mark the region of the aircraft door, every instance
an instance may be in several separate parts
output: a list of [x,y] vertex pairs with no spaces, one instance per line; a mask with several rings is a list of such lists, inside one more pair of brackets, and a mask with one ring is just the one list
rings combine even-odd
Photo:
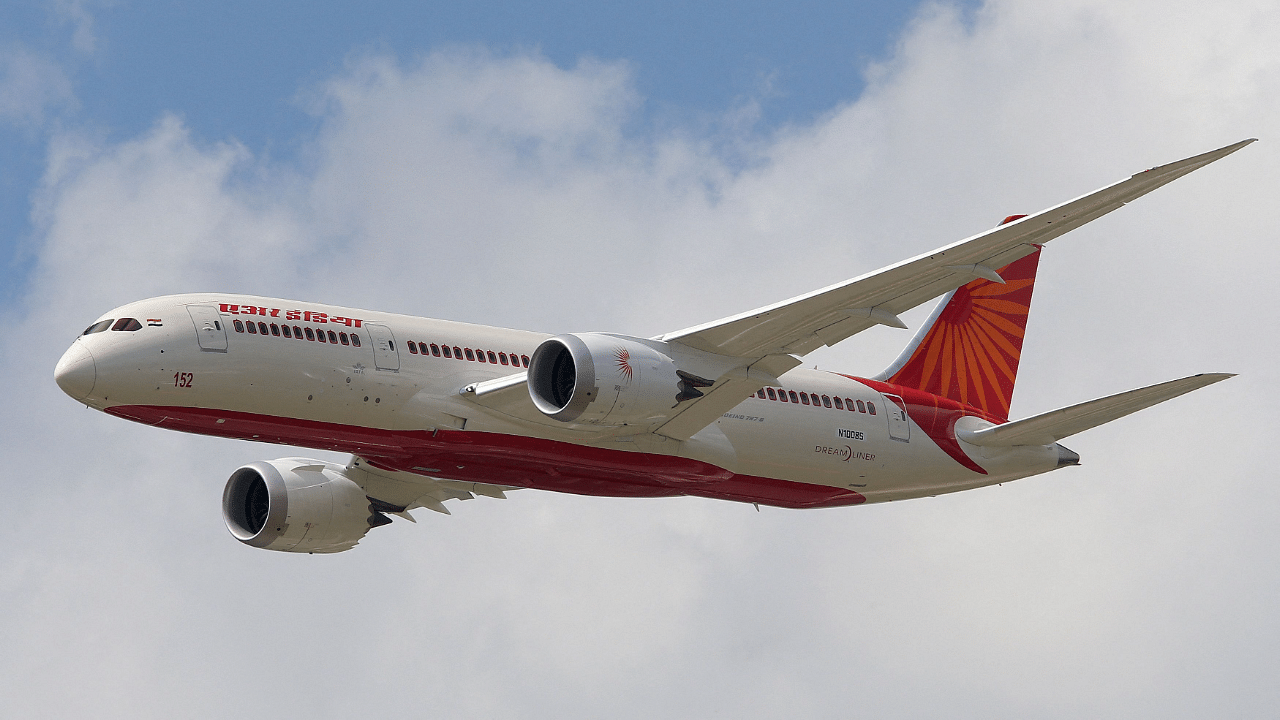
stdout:
[[892,439],[902,442],[909,442],[910,432],[910,423],[904,401],[898,395],[882,394],[887,401],[886,406],[889,430],[889,434]]
[[384,325],[365,323],[365,326],[369,331],[373,345],[375,362],[375,367],[379,370],[398,371],[400,363],[395,338],[390,328]]
[[228,348],[228,342],[225,327],[221,320],[219,312],[216,306],[206,305],[188,305],[187,309],[194,325],[198,341],[202,351],[226,352]]

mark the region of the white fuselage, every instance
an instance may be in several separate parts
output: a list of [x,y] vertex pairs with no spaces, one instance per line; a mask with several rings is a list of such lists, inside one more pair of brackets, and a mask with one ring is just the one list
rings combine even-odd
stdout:
[[116,308],[102,319],[136,318],[141,329],[104,330],[80,336],[59,365],[59,384],[84,404],[136,421],[184,431],[354,453],[380,467],[434,477],[598,495],[636,496],[695,495],[791,507],[821,507],[927,496],[1001,482],[1054,469],[1059,461],[1055,446],[979,448],[955,439],[955,423],[986,425],[990,419],[950,401],[862,379],[797,367],[779,378],[787,401],[752,396],[686,441],[672,440],[656,434],[585,428],[547,419],[528,399],[492,408],[468,398],[462,390],[471,384],[520,373],[545,334],[283,300],[222,294],[191,294],[145,300]]

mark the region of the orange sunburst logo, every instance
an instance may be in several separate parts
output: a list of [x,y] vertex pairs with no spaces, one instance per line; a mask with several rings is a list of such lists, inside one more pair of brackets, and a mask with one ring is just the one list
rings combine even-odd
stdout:
[[1001,284],[982,279],[973,281],[957,289],[911,357],[887,382],[918,389],[975,407],[990,415],[1007,419],[1013,392],[1040,253],[1038,249],[1031,254],[997,271],[1007,283]]
[[630,353],[625,347],[617,347],[614,352],[616,368],[620,376],[624,378],[629,384],[633,378],[633,369],[630,363]]

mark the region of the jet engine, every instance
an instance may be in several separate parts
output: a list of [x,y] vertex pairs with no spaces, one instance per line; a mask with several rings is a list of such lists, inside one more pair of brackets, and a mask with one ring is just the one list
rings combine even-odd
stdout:
[[229,530],[241,542],[256,547],[287,552],[328,553],[340,552],[355,546],[371,528],[389,523],[390,518],[378,511],[359,485],[347,477],[339,465],[301,458],[286,458],[250,463],[237,469],[231,476],[224,490],[222,503],[224,519]]
[[710,387],[714,382],[681,370],[659,343],[621,336],[592,333],[557,335],[542,342],[531,356],[528,374],[528,387],[533,404],[545,415],[561,421],[607,426],[637,425],[661,418],[680,402],[702,396],[701,388]]

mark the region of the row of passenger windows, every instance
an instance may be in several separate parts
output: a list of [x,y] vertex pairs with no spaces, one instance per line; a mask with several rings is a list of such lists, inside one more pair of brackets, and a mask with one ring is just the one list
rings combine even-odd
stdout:
[[768,387],[760,390],[755,394],[758,398],[813,406],[839,409],[876,415],[876,407],[872,402],[847,398],[833,397],[811,393],[784,390]]
[[102,320],[88,327],[81,335],[88,335],[104,331],[109,328],[114,331],[136,331],[141,329],[142,325],[137,319],[131,318],[122,318],[114,321],[114,326],[112,319]]
[[236,332],[299,339],[360,347],[361,343],[359,335],[355,333],[336,332],[331,330],[314,329],[310,327],[290,326],[286,324],[279,325],[271,323],[249,321],[243,322],[239,319],[234,319],[233,325]]
[[462,360],[474,361],[528,368],[529,364],[529,356],[512,353],[498,352],[453,346],[432,344],[421,342],[408,341],[409,353]]

